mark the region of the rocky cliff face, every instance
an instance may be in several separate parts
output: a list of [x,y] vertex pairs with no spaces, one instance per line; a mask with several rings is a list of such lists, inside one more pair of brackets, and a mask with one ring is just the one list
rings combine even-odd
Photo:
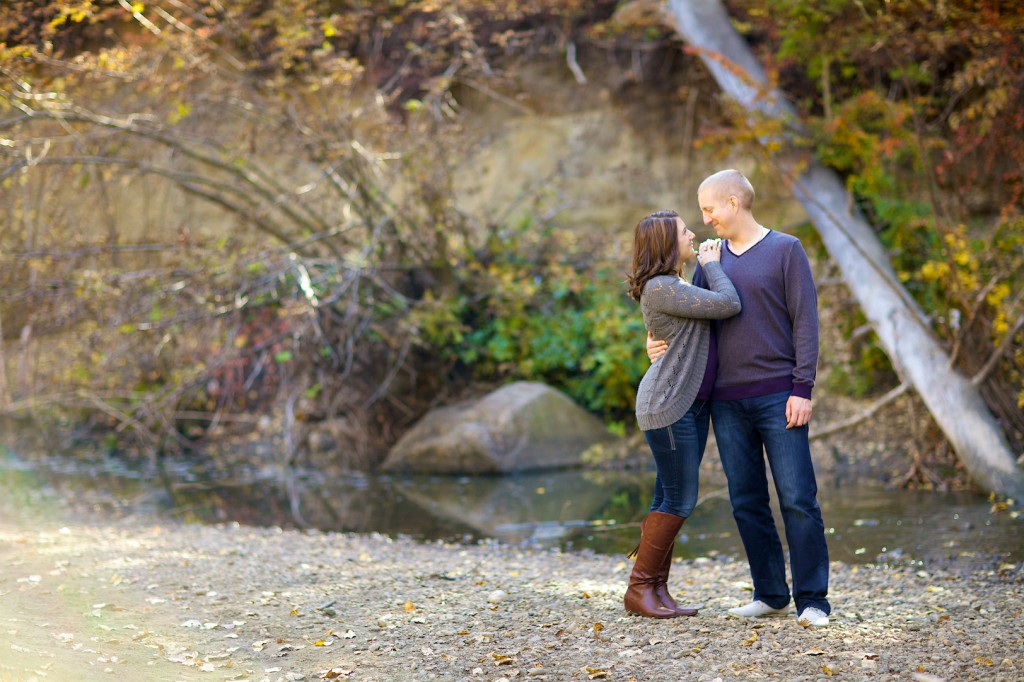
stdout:
[[716,86],[701,72],[676,74],[651,81],[613,63],[590,65],[594,72],[586,84],[577,83],[563,60],[532,63],[517,69],[517,82],[491,94],[465,87],[458,91],[472,152],[456,170],[455,187],[460,205],[471,214],[516,217],[529,208],[562,226],[602,240],[619,240],[627,250],[635,223],[643,216],[656,209],[675,209],[701,237],[703,228],[697,208],[696,188],[706,176],[722,168],[735,167],[750,175],[758,191],[758,215],[766,224],[782,227],[804,220],[803,210],[777,178],[739,150],[697,145],[701,131],[721,125]]

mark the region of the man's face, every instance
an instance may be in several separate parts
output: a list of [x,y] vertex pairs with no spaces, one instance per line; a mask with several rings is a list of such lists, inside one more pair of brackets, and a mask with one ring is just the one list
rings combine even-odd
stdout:
[[701,209],[704,225],[711,225],[719,238],[726,239],[730,238],[729,219],[734,212],[730,210],[731,206],[728,197],[722,197],[720,193],[710,189],[706,189],[698,193],[698,201]]

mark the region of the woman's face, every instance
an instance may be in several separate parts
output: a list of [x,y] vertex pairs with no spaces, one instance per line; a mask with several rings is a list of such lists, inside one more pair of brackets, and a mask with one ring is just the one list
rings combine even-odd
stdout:
[[679,261],[682,263],[695,259],[695,255],[693,247],[693,242],[695,238],[694,234],[685,224],[682,219],[677,217],[676,220],[678,235]]

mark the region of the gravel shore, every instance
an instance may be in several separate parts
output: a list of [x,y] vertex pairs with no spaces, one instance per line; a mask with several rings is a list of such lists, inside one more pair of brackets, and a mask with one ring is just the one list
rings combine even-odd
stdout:
[[792,615],[745,621],[727,616],[726,609],[751,598],[745,562],[723,558],[676,561],[669,584],[680,603],[702,606],[698,617],[655,621],[626,615],[620,602],[629,570],[625,557],[514,548],[491,543],[466,546],[378,536],[190,525],[134,518],[111,521],[54,519],[41,523],[29,514],[0,515],[0,680],[347,680],[388,682],[412,680],[749,680],[1024,680],[1024,574],[1020,563],[968,574],[914,566],[832,564],[832,625],[805,630]]

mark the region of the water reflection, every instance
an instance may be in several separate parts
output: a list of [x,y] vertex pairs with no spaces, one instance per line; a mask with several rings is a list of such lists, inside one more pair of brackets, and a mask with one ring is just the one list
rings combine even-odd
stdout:
[[[185,464],[167,469],[162,482],[153,468],[106,459],[86,464],[56,457],[28,462],[10,455],[0,458],[0,492],[6,500],[30,499],[32,489],[44,488],[65,499],[101,511],[125,514],[152,513],[195,522],[232,522],[260,526],[307,527],[328,530],[408,535],[427,540],[473,540],[492,538],[519,545],[591,550],[601,553],[625,553],[634,546],[653,482],[653,472],[619,473],[564,471],[493,477],[325,477],[314,472],[258,470],[228,475],[197,472]],[[970,569],[1024,561],[1024,518],[1012,511],[994,512],[986,499],[972,494],[890,490],[866,482],[821,481],[819,495],[832,559],[852,563],[879,562],[940,561]],[[711,480],[703,488],[701,501],[676,544],[676,556],[743,555],[723,486]]]

